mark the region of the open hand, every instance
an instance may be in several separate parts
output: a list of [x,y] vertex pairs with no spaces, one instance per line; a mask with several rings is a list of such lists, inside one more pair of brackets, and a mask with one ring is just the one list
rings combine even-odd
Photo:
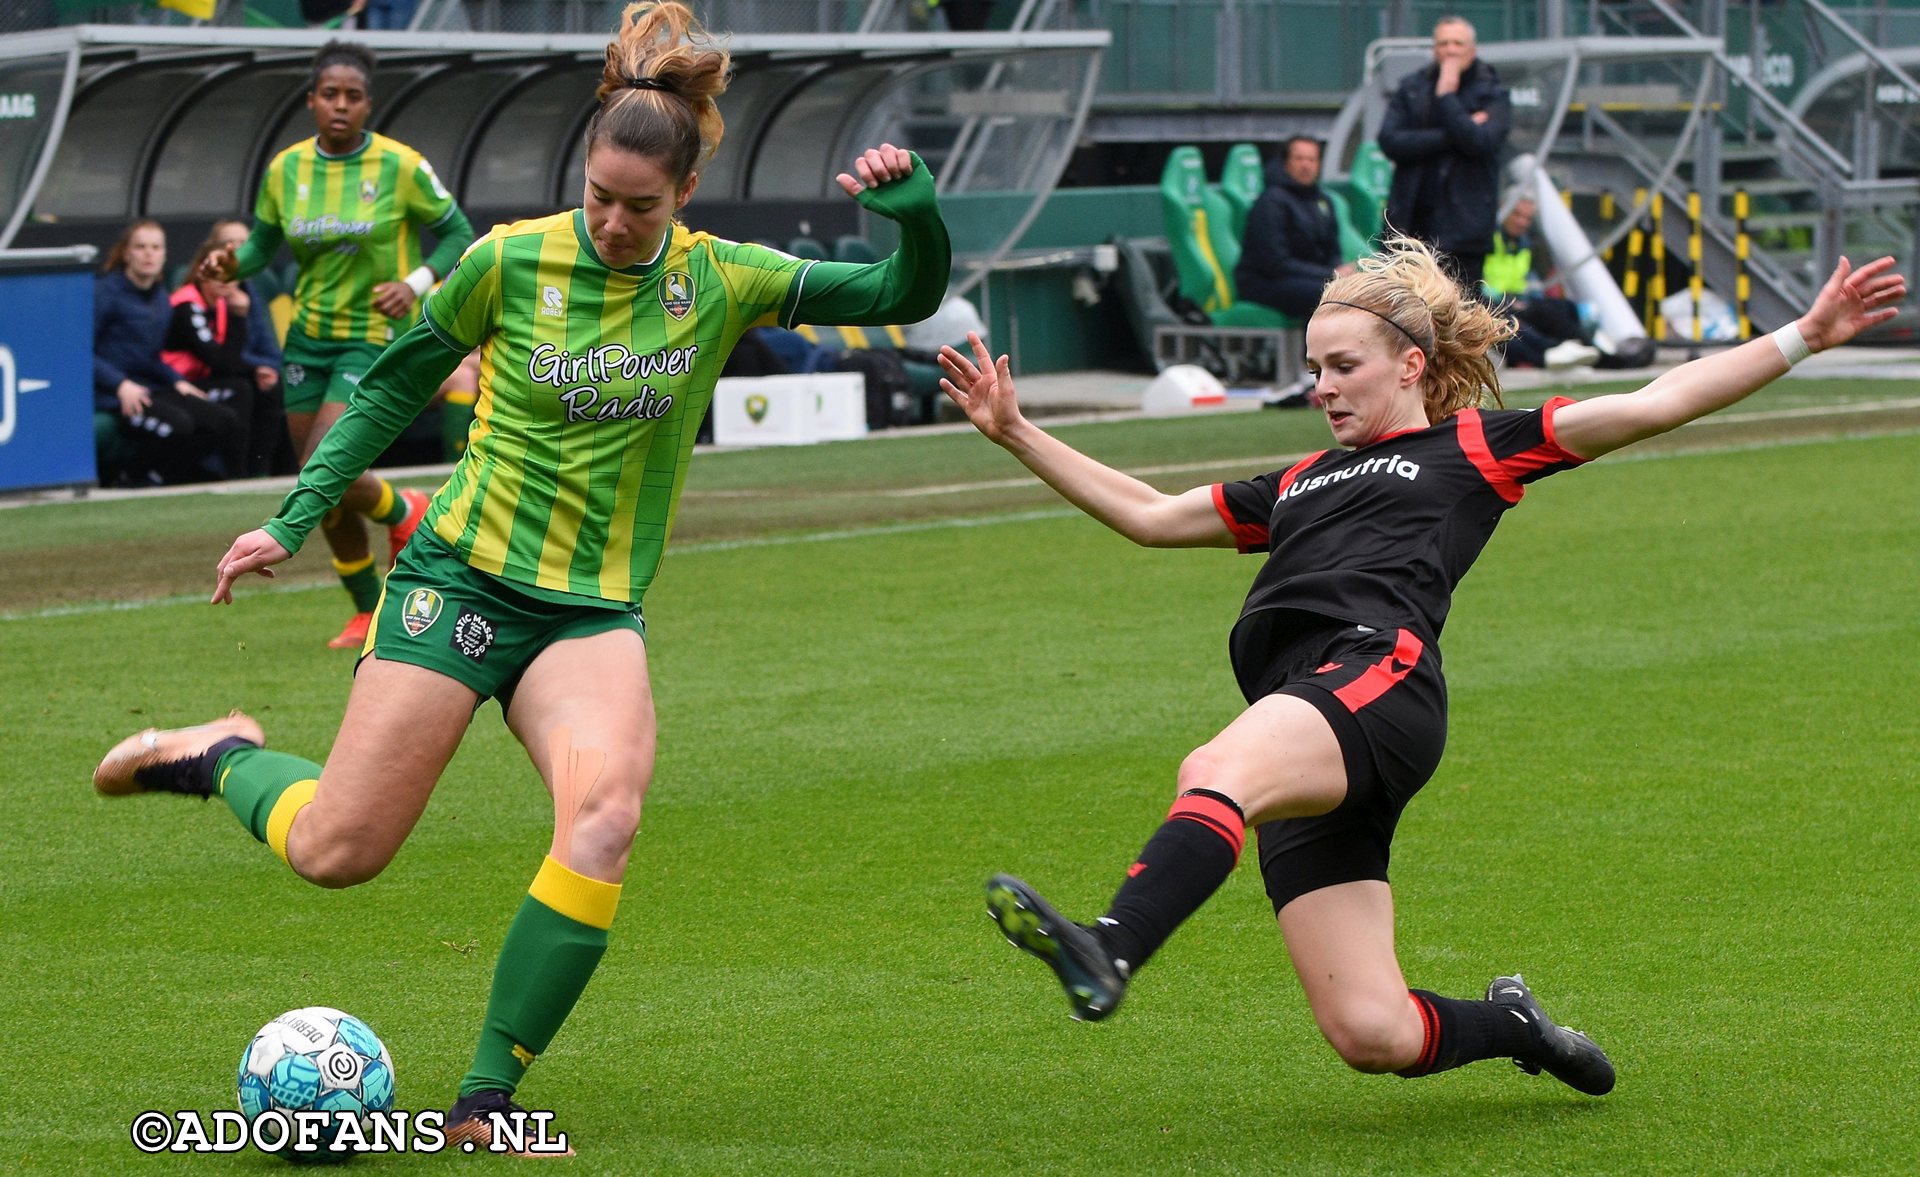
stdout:
[[1905,278],[1891,270],[1895,263],[1892,257],[1882,257],[1855,270],[1843,255],[1811,307],[1798,322],[1802,337],[1812,351],[1817,352],[1845,343],[1867,328],[1891,318],[1898,312],[1897,304],[1906,294]]
[[913,160],[910,152],[889,143],[869,149],[855,159],[854,170],[858,176],[842,172],[835,179],[849,196],[857,196],[862,190],[880,186],[891,181],[904,178],[913,171]]
[[239,536],[217,564],[217,585],[211,600],[216,604],[227,604],[232,602],[231,588],[239,577],[253,572],[271,579],[275,574],[270,566],[285,561],[291,554],[265,530],[257,529]]
[[983,434],[995,442],[1002,442],[1009,431],[1023,420],[1017,401],[1008,356],[1002,355],[995,361],[978,335],[969,331],[968,341],[975,356],[970,359],[951,346],[943,346],[937,359],[947,375],[940,382],[941,388]]

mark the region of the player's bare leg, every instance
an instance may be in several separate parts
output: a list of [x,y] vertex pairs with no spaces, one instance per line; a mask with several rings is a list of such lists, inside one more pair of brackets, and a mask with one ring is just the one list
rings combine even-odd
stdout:
[[417,822],[436,783],[464,733],[478,695],[452,678],[416,666],[369,657],[360,667],[327,765],[264,747],[266,737],[258,722],[240,712],[198,727],[142,732],[121,742],[95,770],[95,788],[105,796],[161,791],[222,798],[256,838],[266,843],[303,877],[324,887],[344,887],[371,879],[384,869]]
[[493,1138],[488,1114],[520,1111],[512,1097],[530,1064],[549,1045],[583,991],[605,948],[654,763],[656,730],[644,641],[637,632],[621,629],[555,643],[534,659],[515,690],[507,719],[546,784],[555,805],[555,831],[547,859],[510,927],[496,970],[486,1020],[473,1063],[448,1118],[450,1142],[484,1144]]

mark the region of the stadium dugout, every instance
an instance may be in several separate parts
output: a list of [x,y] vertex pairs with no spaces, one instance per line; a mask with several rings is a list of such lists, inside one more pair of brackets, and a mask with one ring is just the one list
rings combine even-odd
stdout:
[[[729,133],[686,217],[692,226],[740,239],[866,235],[881,252],[891,248],[891,224],[864,215],[832,182],[860,147],[883,140],[903,142],[925,157],[938,175],[963,275],[981,275],[1010,251],[1052,193],[1085,121],[1110,33],[1097,30],[978,33],[741,34],[731,37],[736,79],[720,102]],[[109,243],[129,220],[150,216],[169,229],[181,257],[218,217],[250,214],[262,169],[279,149],[312,132],[303,99],[311,54],[336,33],[306,30],[81,25],[0,38],[0,89],[15,113],[0,120],[0,249]],[[606,44],[605,31],[562,35],[425,32],[351,34],[379,54],[371,128],[416,146],[432,161],[478,228],[575,206],[580,199],[583,133]]]

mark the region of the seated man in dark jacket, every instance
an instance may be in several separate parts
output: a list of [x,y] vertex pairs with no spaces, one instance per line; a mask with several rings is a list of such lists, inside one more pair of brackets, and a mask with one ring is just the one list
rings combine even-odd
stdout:
[[1273,308],[1302,321],[1311,316],[1325,284],[1333,277],[1351,272],[1353,266],[1342,263],[1337,222],[1333,206],[1319,186],[1322,144],[1308,136],[1295,136],[1286,141],[1284,158],[1267,164],[1267,186],[1249,211],[1240,258],[1234,273],[1237,298]]

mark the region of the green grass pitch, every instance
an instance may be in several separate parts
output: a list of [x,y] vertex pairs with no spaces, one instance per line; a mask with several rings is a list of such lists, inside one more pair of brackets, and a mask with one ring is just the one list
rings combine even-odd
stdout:
[[[611,948],[582,1005],[521,1092],[572,1135],[575,1173],[1909,1173],[1920,1155],[1920,989],[1914,983],[1920,849],[1920,607],[1920,434],[1817,438],[1719,427],[1683,431],[1674,450],[1611,459],[1533,487],[1462,587],[1445,638],[1453,730],[1444,766],[1404,817],[1393,862],[1402,959],[1411,984],[1467,996],[1500,971],[1523,970],[1553,1015],[1596,1036],[1618,1063],[1618,1090],[1597,1101],[1494,1061],[1418,1082],[1349,1073],[1316,1034],[1263,897],[1253,858],[1149,966],[1112,1022],[1073,1024],[1050,974],[999,940],[980,899],[988,873],[1019,872],[1076,915],[1092,916],[1166,808],[1179,759],[1237,712],[1224,638],[1257,563],[1227,552],[1142,552],[1072,513],[977,437],[937,436],[697,459],[674,550],[647,604],[662,753]],[[414,837],[382,878],[342,893],[299,883],[216,802],[95,799],[86,782],[95,759],[125,732],[251,708],[278,747],[320,755],[336,731],[351,659],[321,646],[343,618],[320,553],[302,553],[277,589],[255,581],[231,610],[198,605],[224,541],[271,510],[272,496],[203,496],[0,510],[0,729],[4,734],[0,1171],[60,1173],[273,1171],[282,1163],[256,1154],[142,1158],[126,1133],[140,1110],[233,1107],[233,1070],[248,1036],[283,1008],[331,1003],[370,1021],[396,1058],[399,1107],[444,1107],[468,1059],[499,941],[551,832],[545,796],[491,704],[485,706]],[[1243,463],[1324,446],[1317,416],[1267,413],[1074,427],[1068,439],[1171,488],[1258,471]],[[356,1159],[356,1172],[420,1171],[445,1159]]]

